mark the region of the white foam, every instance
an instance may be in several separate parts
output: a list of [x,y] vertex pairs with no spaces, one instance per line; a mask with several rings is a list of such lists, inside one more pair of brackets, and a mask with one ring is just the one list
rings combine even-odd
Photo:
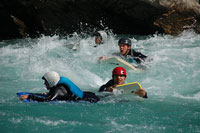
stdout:
[[22,118],[17,118],[11,117],[13,118],[9,118],[9,122],[10,121],[15,124],[23,123],[21,122],[23,121]]
[[199,92],[196,94],[194,94],[190,96],[185,96],[175,92],[174,95],[174,96],[182,99],[195,100],[200,101],[200,92]]
[[[120,52],[117,44],[118,40],[116,36],[110,34],[108,41],[104,44],[94,48],[94,41],[93,37],[81,38],[76,32],[72,38],[61,38],[58,36],[43,36],[37,39],[27,39],[27,41],[18,41],[11,45],[8,45],[0,48],[0,63],[4,70],[5,69],[10,68],[6,76],[15,76],[17,82],[24,82],[28,81],[32,83],[30,87],[34,88],[30,91],[38,91],[41,89],[37,86],[33,87],[36,84],[44,88],[41,78],[45,72],[53,70],[58,72],[62,76],[66,76],[81,88],[85,89],[90,88],[98,90],[99,86],[100,86],[112,78],[111,73],[114,66],[106,66],[103,64],[99,64],[97,60],[102,55],[109,55],[115,52]],[[151,66],[145,71],[147,72],[141,74],[128,71],[127,81],[130,82],[139,81],[143,87],[144,87],[153,94],[158,95],[170,95],[173,86],[182,85],[180,79],[184,77],[184,81],[189,80],[195,80],[195,85],[197,84],[195,79],[198,79],[200,57],[200,47],[199,45],[200,35],[189,32],[185,32],[180,36],[178,37],[155,35],[149,37],[143,40],[138,40],[134,42],[136,50],[152,57]],[[80,50],[74,51],[64,46],[70,43],[76,43],[80,41]],[[178,86],[177,92],[181,92],[188,89],[183,86]]]
[[82,123],[77,121],[66,121],[61,119],[59,120],[50,120],[46,118],[36,118],[32,117],[28,116],[30,117],[26,117],[26,120],[33,122],[39,123],[44,125],[51,126],[56,126],[65,124],[73,126],[74,125],[78,126],[76,125],[82,125]]

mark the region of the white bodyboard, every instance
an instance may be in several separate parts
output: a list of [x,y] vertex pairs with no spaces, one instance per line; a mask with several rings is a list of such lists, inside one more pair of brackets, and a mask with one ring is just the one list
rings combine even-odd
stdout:
[[101,60],[103,63],[108,63],[116,66],[120,66],[125,68],[126,69],[130,69],[136,71],[137,71],[137,67],[136,69],[133,65],[122,59],[117,57],[106,57],[105,59]]
[[129,94],[134,92],[137,91],[142,88],[140,84],[137,82],[131,82],[133,83],[121,84],[123,85],[118,85],[113,91],[114,94],[118,94],[122,93]]
[[80,42],[77,43],[64,45],[66,46],[64,47],[66,47],[73,50],[74,51],[78,50],[79,48],[80,50]]

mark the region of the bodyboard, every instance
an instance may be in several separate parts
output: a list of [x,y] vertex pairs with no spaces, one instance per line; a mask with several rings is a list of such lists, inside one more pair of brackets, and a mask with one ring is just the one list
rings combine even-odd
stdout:
[[137,82],[133,82],[131,83],[130,83],[119,85],[115,88],[113,93],[121,93],[130,94],[136,91],[137,91],[143,87]]
[[64,47],[66,47],[73,50],[74,51],[78,50],[79,48],[80,50],[80,42],[77,43],[64,45],[66,46]]
[[106,57],[105,59],[101,60],[103,63],[107,63],[117,66],[121,66],[125,68],[126,69],[130,69],[136,71],[138,71],[138,69],[131,64],[124,60],[120,58],[116,57]]
[[[21,95],[35,95],[35,96],[44,98],[48,96],[47,94],[36,93],[24,92],[20,92],[16,93],[19,99]],[[32,100],[24,99],[23,102],[34,102]]]

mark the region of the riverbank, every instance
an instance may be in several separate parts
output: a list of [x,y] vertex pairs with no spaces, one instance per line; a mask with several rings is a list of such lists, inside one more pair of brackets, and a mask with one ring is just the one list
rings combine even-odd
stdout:
[[191,29],[200,34],[200,6],[197,0],[177,0],[175,3],[174,0],[129,0],[125,1],[105,0],[81,0],[77,1],[73,0],[62,0],[58,1],[54,0],[32,0],[28,1],[24,0],[16,0],[8,1],[4,0],[0,2],[1,9],[0,13],[1,15],[0,32],[0,40],[30,37],[36,37],[42,34],[47,35],[61,34],[64,35],[70,34],[74,32],[86,32],[90,34],[96,29],[107,29],[111,30],[116,34],[132,34],[143,35],[154,34],[155,32],[173,35],[178,35],[184,30]]

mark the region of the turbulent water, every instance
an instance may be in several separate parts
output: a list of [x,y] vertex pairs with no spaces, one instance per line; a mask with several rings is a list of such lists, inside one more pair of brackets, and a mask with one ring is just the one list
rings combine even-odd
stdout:
[[[119,51],[117,43],[120,36],[111,34],[106,44],[94,48],[94,38],[90,37],[80,37],[77,33],[70,37],[48,36],[42,36],[36,39],[9,40],[0,43],[0,128],[1,132],[81,132],[153,132],[200,132],[200,35],[190,32],[185,32],[178,37],[174,37],[165,35],[141,36],[133,36],[129,35],[133,42],[133,48],[153,59],[151,62],[146,64],[147,69],[143,72],[136,72],[128,69],[127,83],[137,81],[145,88],[148,94],[149,99],[143,99],[133,95],[120,95],[103,98],[97,103],[84,103],[64,102],[42,103],[25,103],[19,100],[16,95],[17,92],[46,92],[42,77],[44,73],[53,70],[58,72],[61,76],[65,76],[70,79],[83,90],[88,90],[94,92],[99,96],[98,88],[109,80],[114,66],[97,62],[100,55],[108,55]],[[76,43],[80,44],[76,51],[71,50],[71,45]]]

